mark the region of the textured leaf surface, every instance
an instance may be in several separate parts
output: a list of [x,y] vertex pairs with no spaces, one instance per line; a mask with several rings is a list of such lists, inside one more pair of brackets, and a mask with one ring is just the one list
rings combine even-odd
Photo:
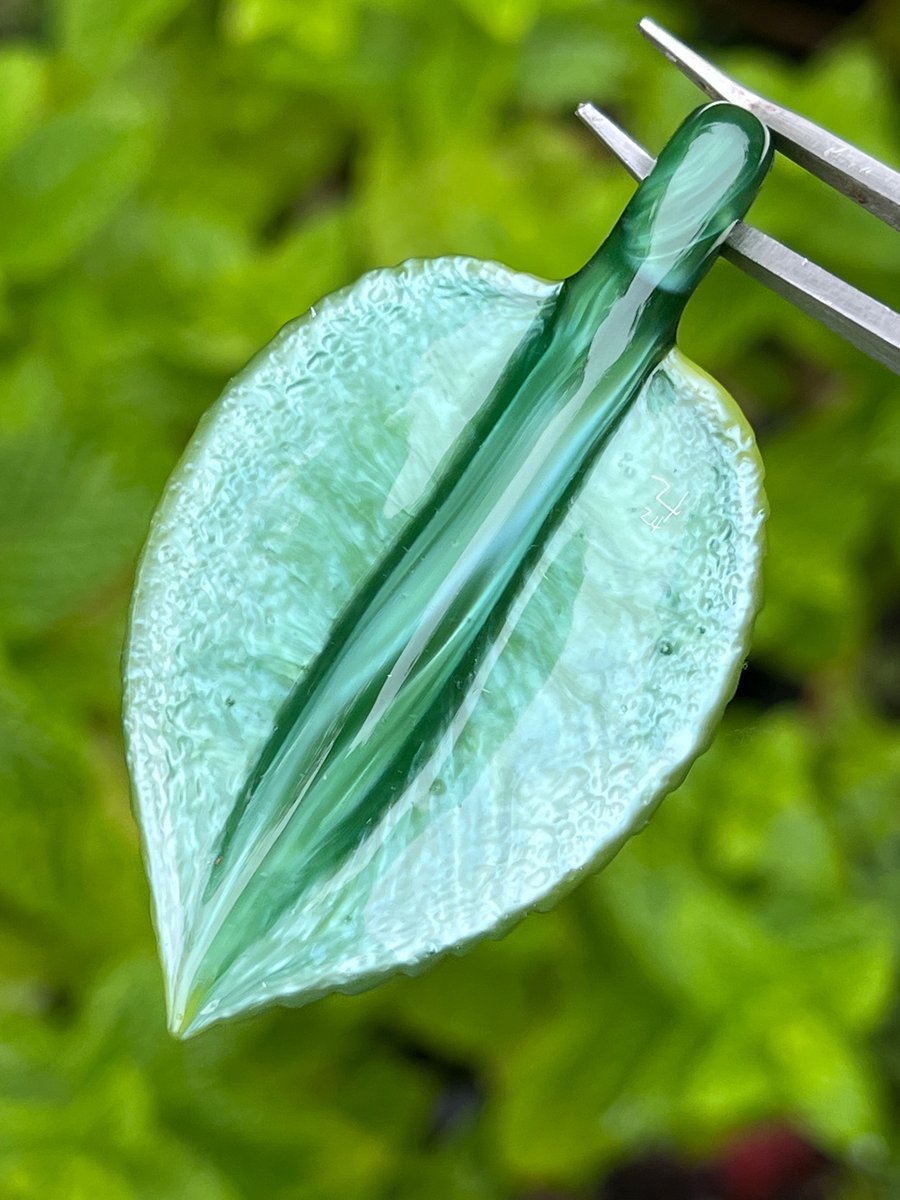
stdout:
[[[396,800],[334,871],[316,880],[226,970],[190,1028],[280,997],[308,999],[334,988],[357,988],[498,928],[529,907],[545,903],[587,869],[606,860],[676,782],[707,739],[735,682],[756,602],[762,519],[761,469],[748,428],[725,393],[673,351],[648,382],[540,555],[445,732],[423,748],[417,770]],[[496,266],[460,258],[419,262],[371,274],[290,325],[239,376],[200,427],[159,508],[142,564],[134,603],[126,679],[129,748],[174,1025],[185,1023],[177,976],[205,917],[203,893],[226,821],[284,700],[362,581],[420,503],[439,467],[556,286]]]

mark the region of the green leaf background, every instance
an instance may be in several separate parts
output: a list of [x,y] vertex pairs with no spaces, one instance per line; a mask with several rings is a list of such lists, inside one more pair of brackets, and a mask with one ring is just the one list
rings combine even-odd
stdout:
[[[718,264],[685,315],[682,348],[733,390],[757,429],[767,466],[771,514],[765,602],[745,679],[714,744],[641,836],[551,914],[530,917],[505,939],[355,998],[333,997],[302,1010],[269,1012],[177,1045],[165,1033],[148,902],[121,749],[119,662],[131,576],[153,504],[196,421],[230,376],[281,324],[368,268],[419,255],[474,254],[555,279],[577,268],[610,228],[633,186],[571,114],[585,97],[603,104],[654,149],[698,98],[634,31],[642,9],[624,0],[21,0],[0,6],[0,736],[0,1194],[13,1200],[234,1200],[588,1197],[615,1163],[659,1146],[702,1158],[757,1123],[788,1120],[841,1165],[832,1194],[848,1200],[885,1200],[900,1194],[900,1008],[897,985],[900,872],[900,381],[728,266]],[[662,0],[652,12],[747,81],[894,163],[900,161],[900,4],[874,0],[806,47],[735,30],[716,5]],[[900,308],[900,243],[888,230],[781,159],[752,213],[754,222]]]

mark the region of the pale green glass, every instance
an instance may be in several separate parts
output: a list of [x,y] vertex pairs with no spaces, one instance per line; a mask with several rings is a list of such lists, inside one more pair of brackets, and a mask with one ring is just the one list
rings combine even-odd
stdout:
[[202,424],[163,497],[144,553],[134,599],[126,669],[127,746],[151,883],[173,1032],[191,1033],[220,1018],[276,999],[302,1002],[335,988],[356,989],[504,926],[609,858],[704,747],[734,685],[757,602],[764,500],[753,438],[730,398],[672,349],[683,305],[762,182],[770,155],[765,129],[747,112],[720,103],[697,111],[674,136],[600,251],[574,278],[557,285],[462,257],[409,264],[370,274],[285,328],[233,383]]

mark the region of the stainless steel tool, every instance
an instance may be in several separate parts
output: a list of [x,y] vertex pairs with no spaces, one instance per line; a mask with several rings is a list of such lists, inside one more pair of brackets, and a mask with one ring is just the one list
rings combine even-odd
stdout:
[[[734,80],[648,17],[639,22],[642,33],[710,97],[723,99],[750,110],[770,128],[776,149],[872,213],[900,232],[900,173],[807,119],[755,93]],[[900,374],[900,314],[758,229],[738,221],[722,248],[723,256],[878,361]],[[578,106],[578,117],[609,147],[635,179],[644,179],[656,160],[606,115],[589,102]]]

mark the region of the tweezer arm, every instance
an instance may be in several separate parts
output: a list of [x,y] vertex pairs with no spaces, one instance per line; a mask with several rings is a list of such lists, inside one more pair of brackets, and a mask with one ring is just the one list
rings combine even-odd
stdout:
[[[765,233],[739,220],[720,251],[724,257],[881,363],[900,375],[900,314],[834,275]],[[655,164],[656,159],[592,104],[585,103],[578,106],[577,115],[616,155],[634,178],[642,180]]]
[[822,128],[808,119],[758,95],[735,81],[651,19],[646,17],[639,22],[640,32],[692,81],[712,98],[724,99],[754,113],[771,130],[775,146],[781,153],[855,201],[894,228],[900,230],[900,172]]

